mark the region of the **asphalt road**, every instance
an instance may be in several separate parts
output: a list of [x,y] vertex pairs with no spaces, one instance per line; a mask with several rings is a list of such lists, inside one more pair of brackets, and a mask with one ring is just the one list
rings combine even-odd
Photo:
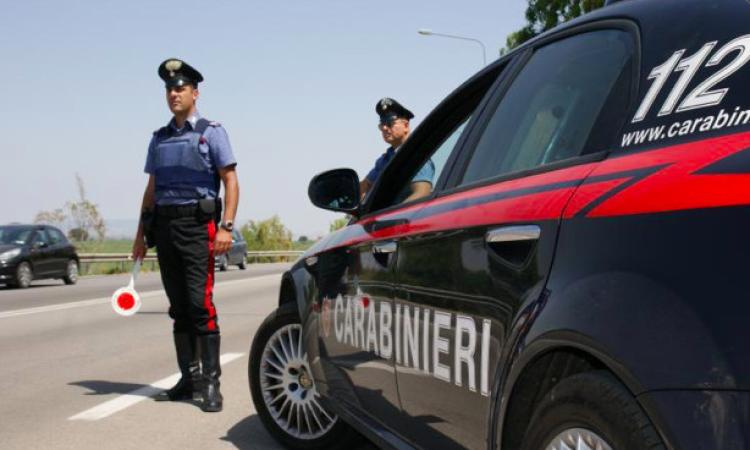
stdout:
[[0,289],[0,449],[158,449],[187,448],[224,449],[280,449],[263,427],[253,407],[247,383],[248,352],[253,335],[262,321],[276,306],[280,276],[287,264],[249,265],[246,271],[232,270],[217,274],[215,297],[222,333],[223,376],[224,412],[212,414],[203,413],[193,402],[158,403],[149,398],[156,390],[155,385],[174,382],[164,379],[177,373],[171,334],[171,321],[166,313],[168,305],[157,274],[141,274],[137,287],[144,305],[134,317],[120,317],[112,311],[108,300],[112,292],[127,283],[128,276],[85,277],[75,286],[64,286],[59,281],[37,282],[28,290]]

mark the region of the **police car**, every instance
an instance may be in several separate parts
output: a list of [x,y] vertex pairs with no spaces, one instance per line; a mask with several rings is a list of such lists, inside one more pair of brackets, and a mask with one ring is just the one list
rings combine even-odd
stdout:
[[[350,448],[360,433],[382,448],[468,449],[750,449],[750,121],[750,3],[745,0],[623,0],[606,6],[535,38],[476,74],[445,99],[413,133],[382,174],[364,204],[359,204],[357,174],[345,168],[315,176],[308,190],[314,205],[355,216],[348,226],[317,243],[283,276],[278,309],[268,317],[254,339],[249,369],[251,393],[261,420],[276,438],[292,448]],[[437,167],[431,196],[408,203],[398,203],[399,193],[429,159]]]

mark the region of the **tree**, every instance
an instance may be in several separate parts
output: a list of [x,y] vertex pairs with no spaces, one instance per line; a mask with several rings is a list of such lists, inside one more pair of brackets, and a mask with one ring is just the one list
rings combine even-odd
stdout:
[[248,244],[248,250],[288,250],[293,248],[292,232],[285,227],[278,216],[274,215],[273,217],[262,221],[249,221],[241,228],[241,232]]
[[529,0],[529,4],[526,10],[525,16],[528,23],[522,28],[512,33],[507,37],[504,52],[509,51],[526,41],[560,24],[601,7],[604,5],[604,0]]
[[42,211],[38,213],[34,219],[34,223],[38,224],[42,224],[51,225],[60,228],[65,228],[65,224],[67,220],[67,217],[62,208],[59,208],[52,211]]
[[349,221],[348,217],[342,217],[331,222],[329,226],[329,231],[332,232],[336,231],[346,226],[349,222]]
[[98,239],[104,239],[106,232],[106,227],[103,219],[98,211],[98,207],[87,199],[84,184],[80,175],[75,174],[79,193],[79,201],[75,202],[67,202],[66,207],[74,229],[79,229],[84,232],[79,235],[89,237],[94,231],[97,235]]
[[42,223],[68,229],[68,236],[72,239],[78,241],[84,241],[89,239],[92,233],[96,233],[99,240],[104,239],[106,232],[106,225],[98,210],[98,206],[87,199],[83,179],[76,173],[76,179],[79,195],[79,201],[68,201],[63,208],[59,208],[52,211],[41,211],[35,216],[34,223]]

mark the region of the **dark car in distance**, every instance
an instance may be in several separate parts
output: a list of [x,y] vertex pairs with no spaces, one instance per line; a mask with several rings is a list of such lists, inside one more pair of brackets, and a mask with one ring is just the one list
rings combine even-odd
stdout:
[[[537,36],[484,68],[442,101],[411,134],[360,204],[357,173],[347,168],[320,173],[310,184],[309,195],[314,205],[354,216],[349,225],[317,242],[282,278],[278,306],[256,332],[249,360],[250,388],[258,415],[274,437],[293,449],[347,449],[356,430],[383,448],[541,450],[748,450],[750,439],[750,171],[750,0],[609,0],[608,5]],[[400,194],[429,160],[435,167],[432,194],[403,204]]]
[[220,271],[226,271],[229,265],[237,265],[241,271],[246,269],[247,253],[247,242],[238,230],[234,229],[232,232],[232,244],[230,249],[226,254],[215,256],[215,263],[218,267]]
[[74,247],[60,230],[54,227],[45,225],[8,225],[0,227],[0,283],[13,287],[28,288],[33,280],[53,278],[62,279],[66,285],[74,284],[78,281],[79,258]]

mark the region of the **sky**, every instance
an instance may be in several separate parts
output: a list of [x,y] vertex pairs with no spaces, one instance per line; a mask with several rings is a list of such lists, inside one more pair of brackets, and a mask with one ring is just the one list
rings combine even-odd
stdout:
[[228,133],[235,154],[241,192],[236,224],[278,216],[296,237],[327,234],[329,223],[342,215],[312,207],[307,197],[307,184],[315,174],[336,167],[352,167],[363,177],[387,146],[380,137],[374,107],[380,97],[393,97],[416,114],[411,126],[417,125],[443,98],[482,67],[482,50],[477,43],[417,34],[419,28],[480,39],[486,46],[488,62],[495,60],[509,33],[523,26],[526,0],[464,1],[253,1],[66,1],[0,1],[0,135],[3,141],[0,147],[0,223],[31,222],[39,211],[61,208],[67,201],[77,199],[76,173],[83,179],[88,197],[109,223],[136,221],[147,176],[142,173],[151,132],[166,124],[171,116],[165,102],[163,82],[157,76],[157,66],[168,57],[182,58],[203,73],[198,108],[203,117],[220,122]]

